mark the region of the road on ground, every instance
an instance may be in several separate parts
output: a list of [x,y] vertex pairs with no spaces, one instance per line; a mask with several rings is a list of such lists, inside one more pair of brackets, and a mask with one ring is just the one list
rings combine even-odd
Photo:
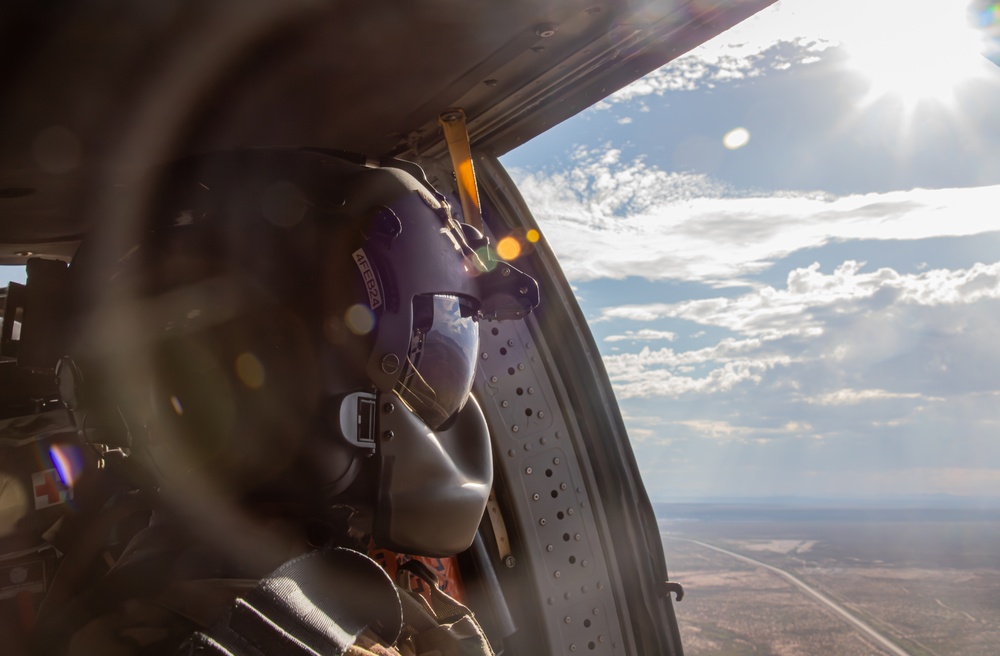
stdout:
[[728,550],[709,544],[695,540],[670,536],[663,536],[672,539],[684,540],[729,556],[749,564],[769,570],[783,577],[809,595],[833,611],[850,624],[873,640],[880,646],[896,656],[911,656],[910,654],[888,639],[867,623],[856,617],[836,602],[813,588],[787,571]]

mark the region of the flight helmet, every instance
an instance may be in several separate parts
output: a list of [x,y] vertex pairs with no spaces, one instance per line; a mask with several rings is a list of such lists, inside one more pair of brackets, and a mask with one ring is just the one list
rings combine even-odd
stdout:
[[99,388],[101,423],[157,488],[190,479],[232,495],[312,495],[318,505],[353,503],[370,508],[377,544],[408,553],[440,555],[459,552],[470,545],[493,483],[489,433],[482,411],[471,394],[479,351],[479,321],[523,319],[538,302],[538,283],[510,264],[491,259],[487,241],[477,230],[454,219],[446,199],[427,182],[418,166],[395,159],[377,163],[338,150],[252,149],[190,157],[156,172],[158,182],[142,230],[113,247],[114,258],[84,246],[72,266],[98,297],[80,352],[89,386]]

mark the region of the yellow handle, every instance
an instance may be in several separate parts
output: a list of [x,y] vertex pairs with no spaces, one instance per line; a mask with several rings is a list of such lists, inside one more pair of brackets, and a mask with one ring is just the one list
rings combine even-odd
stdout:
[[483,233],[483,226],[480,201],[472,158],[469,135],[466,127],[464,110],[458,108],[446,110],[439,115],[439,124],[442,126],[456,176],[459,194],[465,221]]

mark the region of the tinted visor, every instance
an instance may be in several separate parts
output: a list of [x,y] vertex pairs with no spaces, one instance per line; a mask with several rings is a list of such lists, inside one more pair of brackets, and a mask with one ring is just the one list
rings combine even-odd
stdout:
[[472,307],[460,297],[451,295],[421,295],[413,299],[413,324],[405,368],[395,389],[400,398],[433,430],[438,430],[463,407],[469,396],[474,378],[479,342],[479,332]]

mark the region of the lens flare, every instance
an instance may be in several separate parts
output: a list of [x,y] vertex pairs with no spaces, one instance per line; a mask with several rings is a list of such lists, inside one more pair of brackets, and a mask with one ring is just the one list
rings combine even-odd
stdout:
[[345,314],[344,321],[350,331],[356,335],[365,335],[371,332],[375,326],[375,316],[371,309],[365,305],[360,304],[356,304],[349,307]]
[[248,352],[239,355],[236,359],[235,366],[237,375],[246,387],[250,389],[258,389],[264,385],[265,381],[265,370],[263,365],[255,355]]
[[726,134],[723,139],[723,143],[726,148],[730,150],[734,150],[744,147],[749,141],[750,137],[749,133],[745,128],[737,127]]
[[49,450],[49,455],[57,471],[63,485],[67,488],[72,488],[84,469],[84,460],[79,448],[71,444],[53,444]]
[[0,478],[0,537],[4,537],[16,531],[18,520],[30,513],[30,503],[31,497],[25,487],[17,477],[8,473],[1,473]]
[[521,246],[518,240],[513,237],[505,237],[499,241],[496,248],[497,254],[501,259],[509,261],[517,258],[521,253]]
[[842,26],[841,40],[849,56],[848,65],[867,80],[870,89],[861,106],[870,105],[884,97],[895,99],[907,112],[928,101],[947,106],[955,104],[957,89],[967,82],[985,75],[989,64],[981,54],[984,50],[984,36],[977,31],[966,13],[967,2],[936,2],[920,4],[919,11],[915,11],[912,3],[904,0],[887,0],[876,2],[858,1],[858,15],[865,18]]
[[183,406],[179,398],[175,395],[170,395],[170,401],[171,405],[177,415],[182,416],[184,412]]
[[539,231],[534,229],[529,229],[526,234],[526,240],[530,243],[537,243],[541,238]]

